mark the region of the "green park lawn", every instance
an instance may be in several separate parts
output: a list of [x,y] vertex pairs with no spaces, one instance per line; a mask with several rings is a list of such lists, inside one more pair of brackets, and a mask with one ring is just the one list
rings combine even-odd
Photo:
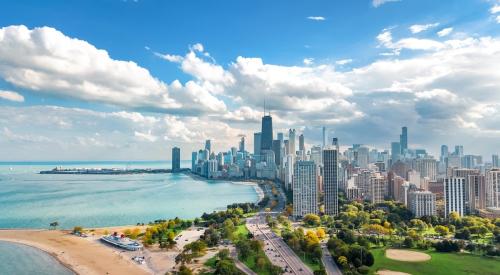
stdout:
[[374,249],[372,252],[375,258],[375,263],[371,268],[371,274],[375,274],[377,270],[387,269],[388,270],[404,272],[416,275],[420,274],[447,275],[451,274],[455,275],[466,274],[471,274],[490,275],[499,274],[500,270],[500,260],[479,256],[472,255],[461,253],[443,253],[432,251],[425,252],[431,256],[431,260],[424,262],[407,262],[392,260],[385,257],[385,249]]
[[247,229],[245,224],[242,224],[237,226],[235,231],[234,234],[235,235],[237,236],[242,235],[245,237],[247,236],[249,232],[248,229]]

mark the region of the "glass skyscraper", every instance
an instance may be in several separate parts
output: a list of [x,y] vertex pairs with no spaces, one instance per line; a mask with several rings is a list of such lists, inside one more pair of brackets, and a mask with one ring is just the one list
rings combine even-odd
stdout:
[[272,150],[273,135],[272,118],[270,115],[266,115],[262,117],[261,146],[261,150]]

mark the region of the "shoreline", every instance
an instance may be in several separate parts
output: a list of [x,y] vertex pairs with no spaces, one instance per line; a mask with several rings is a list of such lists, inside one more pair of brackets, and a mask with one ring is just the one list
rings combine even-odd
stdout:
[[30,247],[43,253],[50,256],[52,258],[56,260],[59,264],[63,266],[69,270],[73,273],[78,275],[81,273],[79,273],[69,264],[65,262],[56,255],[58,254],[45,250],[38,246],[34,245],[30,243],[29,244],[21,240],[10,239],[6,239],[0,238],[0,241],[8,243],[10,243],[18,245],[22,245]]
[[[61,265],[70,270],[75,274],[131,274],[138,275],[151,274],[150,270],[136,264],[129,259],[130,255],[122,252],[122,250],[102,244],[99,240],[100,234],[91,237],[85,238],[80,237],[70,234],[68,230],[46,230],[34,229],[28,230],[24,229],[20,230],[13,229],[7,230],[0,230],[0,241],[2,241],[24,245],[32,247],[46,253],[57,260]],[[96,232],[108,230],[104,228],[95,228]],[[115,228],[122,229],[126,227]]]

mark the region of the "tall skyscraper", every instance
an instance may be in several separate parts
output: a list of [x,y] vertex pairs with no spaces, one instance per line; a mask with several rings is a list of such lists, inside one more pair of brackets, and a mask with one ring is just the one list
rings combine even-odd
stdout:
[[400,152],[403,156],[405,154],[408,149],[408,136],[407,127],[402,127],[402,132],[400,136]]
[[456,145],[455,148],[454,154],[457,156],[462,157],[463,155],[463,146],[461,145]]
[[358,167],[363,168],[368,168],[369,162],[369,148],[365,146],[360,146],[357,150],[357,154],[356,163]]
[[465,203],[466,193],[465,178],[461,177],[452,177],[444,179],[444,190],[445,218],[447,218],[451,212],[457,212],[461,216],[463,216],[465,212]]
[[272,147],[272,151],[274,152],[275,158],[275,162],[276,166],[280,166],[282,161],[282,157],[281,153],[282,143],[280,140],[273,140]]
[[391,145],[391,154],[392,164],[396,163],[400,158],[401,154],[401,146],[399,142],[392,142]]
[[296,155],[296,142],[295,144],[296,138],[296,130],[294,129],[290,129],[289,132],[289,154]]
[[176,147],[173,147],[172,150],[172,171],[174,172],[178,172],[180,169],[180,148]]
[[198,162],[198,152],[192,152],[192,157],[191,170],[192,172],[196,172],[196,166]]
[[277,133],[277,139],[281,141],[283,144],[284,142],[284,134],[282,132],[278,132],[280,133]]
[[336,149],[330,148],[325,148],[323,151],[323,180],[324,190],[325,212],[326,214],[332,216],[338,214],[338,153]]
[[305,135],[301,134],[299,136],[299,150],[301,150],[304,154],[305,152],[305,145],[304,136]]
[[272,118],[270,115],[266,115],[262,117],[261,138],[261,150],[272,150],[273,133]]
[[261,134],[259,131],[258,133],[254,133],[254,156],[260,156],[261,154]]
[[480,174],[472,174],[468,176],[468,180],[467,180],[469,187],[468,187],[470,206],[470,213],[476,213],[480,209],[485,209],[487,200],[486,195],[486,189],[485,176]]
[[318,197],[319,195],[317,181],[317,171],[315,163],[311,161],[297,161],[294,166],[293,185],[293,215],[296,217],[302,217],[310,213],[314,214],[318,214]]
[[240,141],[239,144],[239,152],[245,152],[245,138],[246,137],[242,136]]
[[209,151],[210,152],[212,152],[211,144],[211,140],[206,140],[205,145],[205,149]]
[[441,153],[440,160],[443,161],[447,156],[448,158],[449,152],[449,150],[447,145],[442,145],[441,148]]
[[386,192],[387,179],[379,173],[373,173],[370,178],[369,189],[368,195],[371,203],[380,203],[384,201],[384,196]]
[[498,168],[500,163],[499,162],[499,158],[498,154],[493,154],[492,157],[492,167]]

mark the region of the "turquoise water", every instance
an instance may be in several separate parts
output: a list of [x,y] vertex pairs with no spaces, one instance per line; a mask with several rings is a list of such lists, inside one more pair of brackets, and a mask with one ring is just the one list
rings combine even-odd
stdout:
[[[58,221],[62,228],[72,228],[73,226],[96,227],[127,225],[177,217],[184,218],[195,218],[206,212],[223,209],[229,204],[236,202],[257,202],[258,196],[254,186],[221,181],[196,180],[185,174],[104,175],[42,175],[37,173],[42,170],[49,170],[59,165],[65,168],[91,167],[124,168],[170,168],[170,164],[166,162],[88,162],[54,163],[0,163],[0,228],[48,228],[51,222]],[[189,167],[190,162],[183,162],[180,166]]]
[[31,274],[44,275],[70,275],[74,274],[73,272],[62,265],[54,258],[48,254],[42,251],[32,247],[24,245],[1,241],[0,242],[0,274],[33,275]]

